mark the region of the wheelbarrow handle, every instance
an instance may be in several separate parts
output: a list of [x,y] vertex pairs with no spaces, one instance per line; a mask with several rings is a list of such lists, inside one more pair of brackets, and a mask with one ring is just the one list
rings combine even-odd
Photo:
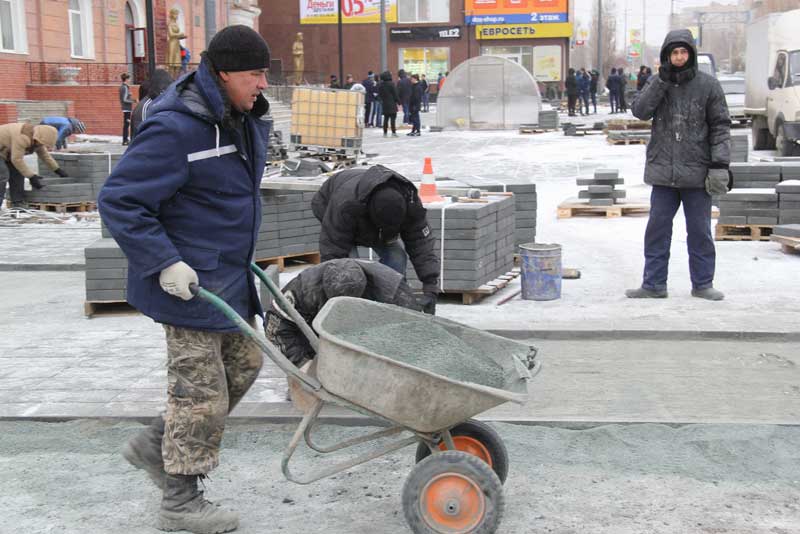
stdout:
[[314,351],[318,353],[319,343],[318,336],[284,295],[278,286],[266,274],[263,270],[254,263],[251,263],[250,268],[267,287],[272,296],[283,310],[295,323],[306,337]]
[[232,308],[221,298],[196,284],[190,284],[190,290],[195,297],[203,299],[217,309],[236,325],[240,331],[258,345],[277,366],[289,376],[293,377],[315,392],[321,389],[319,381],[299,369],[289,360],[285,357],[279,349],[254,329]]

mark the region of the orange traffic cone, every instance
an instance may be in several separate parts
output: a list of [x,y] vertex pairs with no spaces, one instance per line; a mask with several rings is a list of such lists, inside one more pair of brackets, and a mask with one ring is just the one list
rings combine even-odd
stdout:
[[435,178],[432,167],[432,160],[430,157],[426,157],[424,161],[424,165],[422,178],[422,182],[420,188],[420,196],[423,203],[439,202],[444,200],[442,197],[437,195],[437,190],[435,182]]

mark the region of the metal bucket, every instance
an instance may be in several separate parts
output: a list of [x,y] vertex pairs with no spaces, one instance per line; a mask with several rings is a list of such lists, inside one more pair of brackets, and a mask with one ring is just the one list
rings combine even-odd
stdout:
[[561,251],[561,245],[555,244],[547,244],[529,243],[520,245],[522,296],[523,300],[545,301],[559,299],[561,295],[562,274]]

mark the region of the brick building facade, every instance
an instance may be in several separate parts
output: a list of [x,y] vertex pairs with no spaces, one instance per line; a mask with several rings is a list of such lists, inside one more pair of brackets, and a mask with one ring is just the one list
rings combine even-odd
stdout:
[[[392,9],[393,22],[387,22],[387,68],[394,74],[401,68],[413,73],[422,73],[435,80],[439,72],[449,71],[466,59],[484,54],[500,55],[518,62],[532,72],[541,83],[547,81],[560,84],[565,77],[569,55],[570,38],[572,34],[572,17],[565,14],[561,24],[497,24],[478,26],[466,24],[466,0],[438,0],[434,2],[419,0],[398,0],[387,3]],[[263,15],[260,19],[260,32],[270,45],[273,60],[280,60],[284,74],[293,72],[292,45],[298,32],[303,32],[305,77],[311,84],[327,80],[331,74],[338,74],[338,29],[333,16],[324,23],[315,23],[308,19],[301,22],[301,10],[308,16],[307,0],[259,0]],[[373,16],[370,23],[349,22],[343,25],[344,74],[352,73],[357,81],[363,79],[368,71],[380,70],[380,25]],[[344,0],[343,7],[367,4],[366,0]],[[547,0],[559,2],[566,12],[572,11],[566,0]],[[549,70],[544,73],[544,54],[548,54]],[[533,3],[541,0],[521,0]]]
[[[121,121],[118,97],[119,75],[127,71],[133,74],[135,84],[146,76],[147,53],[145,42],[146,14],[145,0],[0,0],[0,86],[0,123],[17,121],[16,101],[35,100],[64,101],[71,113],[85,123],[90,134],[119,134]],[[259,10],[247,0],[226,1],[204,0],[153,0],[156,64],[164,65],[167,46],[168,11],[175,8],[179,11],[178,23],[187,37],[181,44],[191,52],[193,62],[199,59],[199,55],[214,32],[229,23],[255,22]]]

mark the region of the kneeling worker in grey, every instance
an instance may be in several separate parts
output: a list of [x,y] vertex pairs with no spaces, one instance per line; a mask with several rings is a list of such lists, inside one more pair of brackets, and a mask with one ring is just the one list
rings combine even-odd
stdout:
[[[411,289],[400,274],[391,268],[379,263],[352,259],[335,259],[306,269],[284,287],[282,292],[309,325],[329,299],[340,296],[355,297],[400,306],[417,311],[421,311],[421,306],[417,301]],[[308,340],[293,320],[282,311],[276,302],[266,314],[265,327],[267,338],[281,349],[284,355],[293,363],[299,367],[314,358],[315,354]]]

